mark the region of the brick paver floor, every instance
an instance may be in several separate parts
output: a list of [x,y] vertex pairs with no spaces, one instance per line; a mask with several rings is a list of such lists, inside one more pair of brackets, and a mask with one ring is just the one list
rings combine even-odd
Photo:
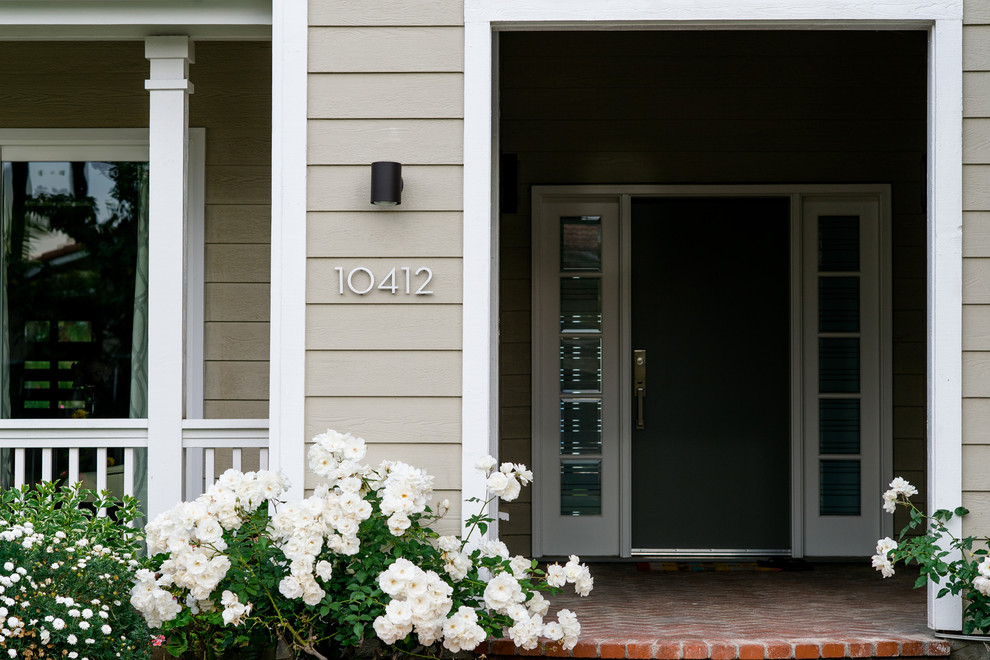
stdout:
[[949,654],[949,642],[935,639],[926,626],[926,589],[913,589],[914,575],[901,568],[895,576],[885,580],[868,565],[816,564],[811,571],[724,571],[690,572],[637,570],[636,563],[592,564],[595,587],[589,598],[564,593],[553,599],[553,605],[574,610],[582,624],[581,642],[569,655],[551,645],[532,651],[519,651],[507,640],[493,642],[488,650],[491,655],[533,655],[586,657],[739,660],[913,656],[943,656]]

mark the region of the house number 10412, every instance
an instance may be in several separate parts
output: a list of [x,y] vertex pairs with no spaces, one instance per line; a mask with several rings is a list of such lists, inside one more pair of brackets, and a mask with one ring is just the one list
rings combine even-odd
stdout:
[[[386,291],[394,295],[401,293],[405,295],[433,295],[434,291],[426,289],[433,277],[431,268],[423,266],[413,270],[409,267],[391,268],[379,281],[369,268],[363,267],[355,267],[345,274],[344,267],[335,267],[338,277],[338,288],[340,296],[345,294],[345,286],[351,292],[358,295],[364,295],[376,290]],[[418,283],[418,288],[412,289]]]

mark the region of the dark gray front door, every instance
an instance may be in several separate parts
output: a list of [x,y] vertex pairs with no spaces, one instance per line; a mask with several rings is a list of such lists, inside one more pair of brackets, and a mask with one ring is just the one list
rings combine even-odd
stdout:
[[635,395],[632,401],[632,551],[710,550],[723,551],[785,550],[790,547],[790,304],[789,200],[785,198],[636,198],[632,199],[631,328],[633,348],[647,351],[647,385],[641,430],[635,427],[639,412]]

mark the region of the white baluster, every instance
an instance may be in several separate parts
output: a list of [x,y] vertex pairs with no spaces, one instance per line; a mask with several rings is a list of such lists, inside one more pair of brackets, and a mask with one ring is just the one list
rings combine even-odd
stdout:
[[79,448],[73,447],[68,449],[69,455],[69,466],[67,478],[67,483],[71,485],[81,480],[79,470]]
[[268,457],[269,450],[266,448],[261,448],[259,451],[259,468],[265,470],[269,470],[269,455]]
[[204,462],[203,485],[203,490],[204,492],[213,484],[215,471],[214,460],[215,462],[215,449],[211,448],[204,449]]
[[14,451],[14,486],[19,488],[25,483],[25,474],[26,452],[24,448],[16,448]]
[[232,451],[232,466],[234,470],[241,471],[242,469],[242,448],[234,448]]
[[42,451],[42,470],[41,479],[44,481],[53,481],[53,452],[52,448],[44,448]]
[[[96,492],[101,493],[107,489],[107,447],[100,447],[96,449]],[[97,512],[98,516],[106,516],[106,509],[101,507]]]
[[134,496],[134,471],[135,467],[134,452],[133,448],[128,447],[124,449],[124,495]]

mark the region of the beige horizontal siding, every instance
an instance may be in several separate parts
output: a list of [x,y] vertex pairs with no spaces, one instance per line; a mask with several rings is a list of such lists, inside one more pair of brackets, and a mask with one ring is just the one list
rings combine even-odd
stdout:
[[206,127],[206,181],[205,256],[206,262],[204,414],[208,417],[268,417],[268,400],[270,240],[271,154],[271,101],[270,46],[265,43],[234,43],[210,42],[197,44],[197,61],[189,70],[197,90],[190,98],[190,125]]
[[270,215],[270,207],[266,205],[233,204],[207,205],[205,213],[205,242],[225,244],[244,243],[267,244],[271,238]]
[[463,162],[463,121],[459,119],[361,119],[339,120],[311,119],[308,123],[308,158],[311,165],[331,165],[346,164],[367,165],[373,161],[390,160],[409,165],[440,165],[459,164]]
[[964,258],[962,267],[963,289],[963,304],[990,304],[990,259],[980,258]]
[[964,445],[962,457],[962,486],[964,491],[990,491],[990,473],[985,468],[990,462],[990,445]]
[[963,344],[967,350],[980,351],[990,351],[990,305],[966,305],[963,310]]
[[990,212],[982,211],[963,212],[963,257],[990,257]]
[[[460,259],[447,258],[395,259],[372,259],[312,258],[307,260],[307,302],[327,304],[389,304],[398,306],[460,303],[462,298],[462,263]],[[394,268],[402,289],[396,293],[374,289],[363,295],[354,294],[348,287],[347,279],[351,271],[359,267],[368,268],[380,282]],[[415,293],[426,281],[427,274],[414,275],[422,267],[431,268],[434,275],[427,288],[435,293],[428,295],[404,294],[405,282],[401,267],[410,267],[410,291]],[[362,272],[355,276],[353,282],[358,291],[368,286],[368,276]],[[340,274],[333,269],[343,267],[345,293],[340,295]]]
[[308,112],[310,118],[463,118],[463,75],[459,73],[377,73],[373,74],[356,73],[352,74],[309,74]]
[[206,183],[205,198],[207,204],[270,204],[271,194],[271,167],[267,166],[246,165],[242,166],[226,165],[217,165],[210,168]]
[[963,116],[969,118],[990,116],[990,72],[983,71],[979,72],[963,72]]
[[461,346],[461,311],[459,305],[440,305],[432,304],[397,306],[385,304],[341,305],[312,305],[307,309],[311,320],[307,325],[306,345],[313,350],[459,350]]
[[321,0],[309,0],[309,22],[311,26],[366,26],[389,25],[403,26],[424,25],[463,25],[463,0],[420,0],[397,3],[390,0],[336,0],[332,3]]
[[207,152],[206,157],[207,166],[228,166],[233,165],[270,166],[271,162],[270,135],[257,129],[257,127],[235,127],[224,125],[220,125],[211,128],[206,137]]
[[206,261],[206,279],[211,282],[269,282],[271,273],[270,256],[270,247],[267,243],[263,244],[229,243],[231,244],[207,244],[205,249]]
[[394,211],[357,211],[353,212],[309,212],[307,227],[307,249],[309,257],[461,257],[463,252],[462,224],[463,216],[461,212],[412,212],[404,211],[397,215]]
[[984,491],[964,490],[962,496],[963,506],[970,510],[970,514],[963,519],[963,534],[980,536],[984,534],[983,530],[990,530],[990,492]]
[[461,429],[460,417],[461,402],[459,397],[393,397],[374,396],[370,397],[311,397],[306,402],[306,435],[310,438],[328,428],[338,428],[345,429],[369,441],[391,443],[459,444]]
[[964,351],[962,359],[962,388],[964,397],[990,397],[990,352],[968,350],[964,345]]
[[375,27],[353,28],[314,27],[309,29],[309,72],[463,72],[463,27]]
[[[964,0],[963,5],[964,25],[981,25],[990,24],[990,7],[978,0]],[[964,32],[964,41],[965,39],[965,30]]]
[[[307,183],[309,211],[366,211],[372,209],[370,202],[370,168],[366,166],[309,166]],[[402,175],[404,186],[401,199],[401,211],[460,211],[463,205],[463,174],[461,166],[411,166],[403,168]]]
[[963,444],[990,444],[990,398],[964,398],[962,407],[963,417]]
[[236,400],[226,399],[224,400],[208,400],[204,402],[204,416],[208,418],[229,419],[267,419],[269,415],[269,402],[265,400]]
[[267,361],[207,361],[205,365],[205,391],[210,392],[220,392],[225,396],[209,398],[214,399],[249,400],[264,400],[268,398],[269,371]]
[[[308,110],[306,389],[306,434],[310,436],[327,428],[356,432],[369,442],[369,461],[400,460],[426,468],[437,480],[438,495],[451,499],[452,513],[435,527],[443,533],[458,533],[460,512],[460,441],[463,160],[463,37],[462,0],[426,0],[409,3],[343,1],[311,4],[309,43]],[[370,205],[370,162],[386,160],[403,163],[402,205],[387,209]],[[380,282],[394,267],[399,292],[374,289],[367,294],[339,293],[339,277],[334,268],[369,268]],[[414,273],[421,267],[432,268],[431,295],[412,295],[426,279]],[[410,268],[410,295],[406,295],[402,266]],[[355,284],[364,289],[366,276],[359,274]],[[317,483],[310,473],[307,484]]]
[[204,354],[206,360],[268,360],[269,354],[269,324],[256,322],[252,323],[208,322],[205,326]]
[[990,59],[987,48],[990,43],[990,26],[977,23],[990,23],[990,14],[985,3],[966,0],[964,4],[965,22],[963,33],[964,100],[963,141],[963,320],[962,345],[963,435],[962,476],[963,504],[974,512],[963,521],[964,534],[986,535],[990,529],[990,483],[984,476],[990,469],[987,423],[990,418],[990,293],[986,293],[990,282],[990,187],[986,178],[990,175]]
[[461,380],[461,356],[459,351],[320,351],[308,350],[306,366],[306,391],[311,396],[423,396],[428,397],[460,396]]
[[244,321],[251,322],[268,321],[270,316],[270,286],[266,283],[206,283],[205,290],[206,321]]
[[0,89],[0,125],[13,128],[102,128],[147,127],[149,100],[143,84],[148,77],[148,66],[142,42],[7,42],[0,42],[0,69],[4,82]]

